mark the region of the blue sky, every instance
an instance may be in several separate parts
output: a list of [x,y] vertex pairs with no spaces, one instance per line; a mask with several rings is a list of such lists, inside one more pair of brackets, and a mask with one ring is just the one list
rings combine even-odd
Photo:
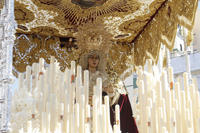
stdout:
[[200,9],[200,2],[198,2],[198,9]]

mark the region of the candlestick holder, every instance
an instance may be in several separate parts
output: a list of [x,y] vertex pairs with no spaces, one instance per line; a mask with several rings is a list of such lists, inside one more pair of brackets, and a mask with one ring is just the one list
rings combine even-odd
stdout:
[[151,122],[147,122],[147,127],[151,127]]
[[86,123],[89,123],[90,119],[90,117],[86,118]]
[[63,121],[64,120],[64,116],[62,115],[60,115],[60,121]]
[[32,114],[32,119],[35,119],[35,114]]

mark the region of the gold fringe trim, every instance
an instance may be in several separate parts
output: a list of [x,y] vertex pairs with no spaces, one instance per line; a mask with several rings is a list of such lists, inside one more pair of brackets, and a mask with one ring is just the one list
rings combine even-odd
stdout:
[[[156,63],[158,62],[159,54],[161,43],[167,47],[170,51],[172,51],[174,46],[177,30],[177,26],[178,24],[186,28],[187,28],[188,31],[192,31],[194,24],[195,17],[198,3],[198,0],[166,0],[161,7],[150,21],[146,27],[142,32],[137,38],[134,43],[134,65],[137,66],[144,66],[146,61],[146,59],[152,59],[152,61]],[[192,37],[191,33],[189,33],[188,38],[188,43],[191,43],[192,39]],[[166,64],[166,59],[162,62]],[[164,64],[162,65],[165,66]]]
[[193,32],[192,31],[188,31],[187,40],[187,46],[191,46],[192,42],[194,38],[193,37]]

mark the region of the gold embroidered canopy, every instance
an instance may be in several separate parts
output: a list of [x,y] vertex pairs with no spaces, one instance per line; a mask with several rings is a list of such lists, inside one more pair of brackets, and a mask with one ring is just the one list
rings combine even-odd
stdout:
[[162,42],[168,49],[172,50],[174,45],[178,24],[185,27],[190,31],[193,29],[195,15],[198,4],[198,0],[15,0],[15,18],[18,24],[17,33],[17,37],[13,51],[13,58],[14,74],[25,71],[25,65],[32,65],[33,62],[38,62],[39,57],[43,57],[48,64],[50,55],[54,55],[60,64],[62,71],[67,66],[69,67],[70,60],[78,60],[80,53],[78,53],[75,46],[69,51],[67,48],[61,48],[62,40],[61,38],[71,37],[75,39],[75,35],[78,31],[77,29],[84,24],[92,21],[98,18],[102,21],[111,34],[110,39],[113,43],[111,49],[108,54],[108,68],[119,74],[119,76],[123,79],[133,73],[133,66],[144,66],[146,59],[151,58],[156,63],[158,59],[158,55],[160,48]]

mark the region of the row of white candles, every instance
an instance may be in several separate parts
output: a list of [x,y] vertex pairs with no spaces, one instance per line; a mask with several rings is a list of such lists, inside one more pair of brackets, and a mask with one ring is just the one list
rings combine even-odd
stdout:
[[[39,118],[41,123],[40,127],[41,133],[60,133],[58,132],[65,133],[87,133],[91,132],[90,127],[91,125],[93,129],[93,133],[111,133],[112,129],[110,122],[110,114],[109,97],[107,96],[104,97],[105,104],[102,104],[102,79],[97,77],[97,84],[94,88],[93,103],[92,111],[93,115],[92,126],[89,121],[91,117],[90,115],[91,107],[88,103],[89,91],[89,71],[87,70],[84,71],[84,83],[82,83],[82,70],[81,66],[77,66],[77,76],[75,81],[76,68],[75,61],[71,61],[71,70],[66,68],[65,72],[60,75],[58,82],[58,87],[56,90],[55,84],[56,80],[55,77],[56,73],[54,60],[56,59],[52,55],[50,62],[50,68],[44,68],[44,59],[40,58],[39,63],[33,63],[32,68],[32,76],[31,73],[31,67],[29,66],[26,67],[26,77],[24,81],[24,76],[21,72],[18,77],[19,81],[19,91],[27,87],[29,92],[35,95],[34,91],[37,86],[38,90],[38,94],[37,103],[33,102],[32,105],[32,120],[28,121],[27,126],[27,132],[31,133],[34,127],[34,123],[35,121],[34,117],[36,109],[39,113]],[[114,133],[120,133],[120,120],[119,105],[115,105],[115,111],[116,125],[113,126]],[[58,110],[58,116],[56,116],[56,107]],[[32,82],[32,87],[30,86]],[[56,117],[58,119],[56,122]]]
[[[161,80],[156,82],[156,88],[150,88],[147,86],[148,78],[148,73],[144,72],[140,66],[138,75],[139,83],[139,104],[138,102],[140,113],[140,126],[139,131],[142,133],[196,133],[200,133],[200,104],[199,93],[197,87],[197,79],[193,77],[193,84],[188,85],[188,77],[187,73],[183,73],[184,91],[182,89],[182,78],[178,77],[173,90],[173,88],[170,89],[169,85],[171,82],[171,88],[174,81],[173,72],[173,68],[171,67],[168,68],[168,81],[167,78],[167,74],[164,70],[161,74],[160,79]],[[148,60],[149,73],[152,73],[152,65],[151,60]],[[135,103],[136,98],[134,96],[134,101]]]

